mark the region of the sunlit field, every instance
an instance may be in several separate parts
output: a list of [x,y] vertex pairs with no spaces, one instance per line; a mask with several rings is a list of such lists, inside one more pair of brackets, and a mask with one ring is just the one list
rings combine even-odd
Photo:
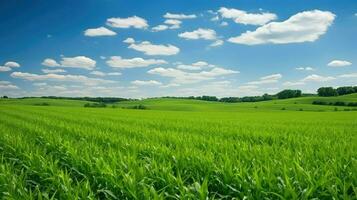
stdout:
[[201,1],[157,0],[153,1],[117,0],[39,0],[35,1],[17,0],[0,0],[0,200],[248,200],[357,200],[357,0],[341,0],[337,1],[311,0],[290,1],[278,0]]
[[[0,100],[0,192],[3,199],[207,199],[333,199],[357,199],[357,111],[345,111],[341,108],[335,112],[333,106],[306,105],[301,102],[311,102],[301,97],[301,100],[291,99],[287,101],[272,101],[264,108],[264,103],[230,104],[195,101],[163,99],[156,100],[162,105],[179,105],[180,111],[175,111],[143,102],[118,103],[106,108],[83,108],[85,102],[42,99]],[[139,103],[146,104],[146,110],[123,109],[122,107]],[[39,106],[35,103],[48,102],[48,106]]]

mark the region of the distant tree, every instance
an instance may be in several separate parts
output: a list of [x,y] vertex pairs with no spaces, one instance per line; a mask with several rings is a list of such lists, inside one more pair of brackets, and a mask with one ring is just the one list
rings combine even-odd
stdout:
[[42,98],[53,99],[61,99],[78,100],[82,100],[94,102],[101,103],[114,103],[123,101],[136,100],[134,99],[129,99],[113,97],[66,97],[48,96],[42,96]]
[[263,100],[271,100],[274,98],[272,96],[266,93],[264,95],[263,93],[263,97],[262,95]]
[[89,107],[98,108],[102,108],[107,106],[105,103],[101,102],[99,103],[88,103],[84,104],[84,107]]
[[199,100],[210,101],[218,101],[219,99],[215,96],[204,96],[200,97],[195,98]]
[[4,99],[7,99],[9,97],[7,96],[3,96]]
[[254,96],[236,97],[224,97],[218,100],[221,102],[235,103],[238,102],[253,102],[266,101],[274,99],[276,97],[273,95],[265,94],[261,96]]
[[336,106],[344,106],[347,104],[344,102],[338,101],[333,104]]
[[336,90],[334,88],[330,87],[322,87],[317,90],[319,96],[326,96],[324,97],[331,96],[337,96],[338,94]]
[[238,97],[224,97],[222,98],[218,101],[232,103],[240,102],[240,98]]
[[354,93],[356,92],[354,87],[350,86],[343,86],[345,87],[340,87],[336,89],[336,90],[339,96],[340,95],[344,95]]
[[357,102],[351,102],[346,105],[349,106],[357,107]]
[[278,93],[277,94],[278,99],[285,99],[289,98],[300,97],[302,94],[301,90],[293,90],[287,89],[285,90],[284,90]]
[[295,97],[301,97],[302,95],[302,91],[300,90],[295,90],[296,94],[295,92]]

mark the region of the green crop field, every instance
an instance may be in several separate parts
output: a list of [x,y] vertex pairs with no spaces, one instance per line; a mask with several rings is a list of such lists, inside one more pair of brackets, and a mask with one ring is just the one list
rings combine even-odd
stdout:
[[342,96],[334,97],[308,97],[296,98],[280,100],[275,100],[259,102],[248,103],[232,103],[212,102],[195,100],[181,99],[165,99],[161,98],[151,99],[147,99],[140,101],[127,101],[121,102],[116,105],[119,107],[128,107],[141,104],[145,106],[149,109],[160,110],[185,111],[202,111],[206,112],[211,111],[221,112],[222,111],[227,112],[250,111],[262,110],[269,111],[283,110],[304,111],[325,111],[346,110],[357,110],[357,108],[353,108],[344,106],[330,106],[312,105],[312,101],[317,101],[334,102],[338,101],[349,102],[357,102],[357,94],[351,94]]
[[[305,97],[293,99],[251,103],[226,103],[176,99],[152,99],[116,103],[105,108],[84,108],[85,101],[45,99],[0,99],[0,199],[235,199],[357,199],[357,113],[352,107],[320,105],[312,105],[313,100],[357,102],[357,96],[355,95],[325,98],[321,97]],[[132,105],[145,105],[145,110],[129,109]]]

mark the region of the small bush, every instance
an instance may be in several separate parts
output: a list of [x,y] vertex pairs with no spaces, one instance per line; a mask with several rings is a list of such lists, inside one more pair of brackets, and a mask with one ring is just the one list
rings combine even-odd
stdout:
[[141,104],[140,105],[136,105],[127,107],[124,108],[131,109],[135,109],[144,110],[149,109],[147,107]]
[[85,106],[83,107],[101,108],[108,106],[104,103],[87,103],[83,105]]
[[284,107],[280,110],[286,110],[286,108]]
[[49,106],[51,104],[44,102],[40,103],[33,104],[36,106]]
[[343,102],[337,101],[339,102],[335,102],[334,105],[337,106],[345,106],[346,105],[345,102]]
[[312,104],[317,105],[328,105],[328,102],[318,101],[313,101]]
[[352,102],[348,103],[340,101],[334,102],[329,102],[317,101],[313,101],[312,104],[317,105],[329,105],[340,106],[344,106],[357,107],[357,102]]
[[148,108],[147,107],[143,105],[139,104],[141,105],[134,106],[134,109],[140,109],[144,110]]
[[357,107],[357,102],[351,102],[347,104],[347,106],[356,107]]

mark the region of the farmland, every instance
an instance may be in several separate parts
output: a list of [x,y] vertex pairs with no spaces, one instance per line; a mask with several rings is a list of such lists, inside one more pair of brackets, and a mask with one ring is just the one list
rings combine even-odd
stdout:
[[[105,108],[84,108],[85,101],[44,99],[39,98],[0,100],[0,194],[5,199],[230,199],[234,198],[241,199],[357,199],[357,112],[347,107],[338,107],[326,105],[312,105],[313,100],[357,102],[356,94],[343,96],[326,98],[318,97],[308,97],[252,103],[228,103],[175,99],[148,99],[140,101],[119,102]],[[147,110],[127,109],[132,105],[144,105]]]

